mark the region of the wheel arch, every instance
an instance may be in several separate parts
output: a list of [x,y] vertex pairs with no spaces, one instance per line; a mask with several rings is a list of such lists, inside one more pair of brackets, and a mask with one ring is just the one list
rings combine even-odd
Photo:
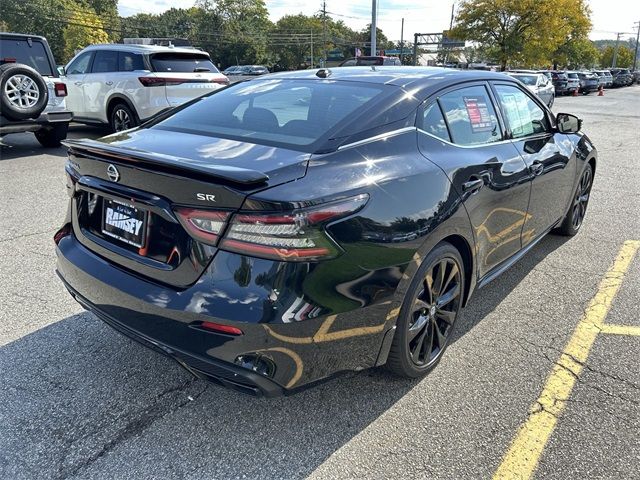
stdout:
[[107,102],[106,107],[107,123],[110,123],[111,119],[111,115],[113,110],[118,103],[123,103],[127,105],[131,110],[135,116],[138,124],[140,123],[140,118],[138,113],[133,103],[130,99],[123,94],[119,93],[113,93],[109,98]]
[[470,297],[472,284],[472,279],[475,278],[474,271],[474,259],[471,246],[465,237],[458,234],[452,234],[442,239],[439,243],[447,242],[457,249],[463,261],[463,265],[465,272],[465,284],[462,307],[466,307],[467,304]]

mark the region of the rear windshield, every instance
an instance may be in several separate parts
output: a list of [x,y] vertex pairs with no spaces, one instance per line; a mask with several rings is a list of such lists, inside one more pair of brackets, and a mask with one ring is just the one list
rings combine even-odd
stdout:
[[535,86],[537,82],[537,76],[533,75],[523,75],[520,74],[516,75],[512,75],[526,85],[528,85]]
[[376,66],[383,65],[383,59],[381,58],[357,58],[356,63],[357,66],[372,66],[372,65]]
[[567,76],[569,78],[578,78],[578,74],[576,73],[568,73]]
[[201,54],[197,54],[174,52],[154,54],[151,58],[151,63],[155,72],[176,72],[183,73],[204,72],[219,73],[218,69],[214,66],[208,56]]
[[34,39],[30,42],[26,39],[18,39],[2,38],[0,41],[0,63],[14,62],[27,65],[35,69],[43,76],[53,76],[52,68],[49,62],[46,50],[42,42]]
[[380,92],[393,87],[366,83],[305,80],[270,79],[237,84],[202,98],[186,108],[178,110],[174,115],[150,127],[240,140],[245,139],[255,143],[266,143],[306,151],[314,151],[312,144],[321,139],[338,124],[357,111],[367,107]]

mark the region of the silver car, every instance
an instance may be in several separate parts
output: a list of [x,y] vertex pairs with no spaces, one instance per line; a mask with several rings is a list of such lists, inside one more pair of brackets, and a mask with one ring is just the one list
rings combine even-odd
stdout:
[[521,81],[527,88],[538,96],[550,109],[553,104],[555,97],[555,89],[552,83],[545,74],[537,73],[527,73],[507,72],[507,74]]

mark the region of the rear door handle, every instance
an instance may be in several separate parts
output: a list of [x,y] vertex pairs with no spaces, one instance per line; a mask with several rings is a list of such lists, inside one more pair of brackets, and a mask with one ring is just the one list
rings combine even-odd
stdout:
[[77,86],[81,86],[82,84],[82,82],[78,81],[77,81],[73,83]]
[[537,176],[543,173],[544,169],[544,164],[538,161],[535,161],[530,167],[531,172],[536,176]]
[[481,179],[473,179],[466,182],[462,184],[462,186],[463,192],[468,193],[468,192],[473,193],[474,193],[480,190],[484,185],[484,179],[480,178]]

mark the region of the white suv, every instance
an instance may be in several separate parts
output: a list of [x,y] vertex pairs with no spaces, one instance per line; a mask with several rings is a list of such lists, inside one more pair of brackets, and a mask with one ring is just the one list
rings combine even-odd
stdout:
[[194,48],[184,48],[149,45],[107,44],[89,46],[76,55],[64,69],[68,91],[67,106],[74,114],[74,121],[92,124],[108,124],[113,131],[122,131],[136,126],[165,109],[177,106],[211,91],[228,85],[229,81],[213,64],[207,53]]

